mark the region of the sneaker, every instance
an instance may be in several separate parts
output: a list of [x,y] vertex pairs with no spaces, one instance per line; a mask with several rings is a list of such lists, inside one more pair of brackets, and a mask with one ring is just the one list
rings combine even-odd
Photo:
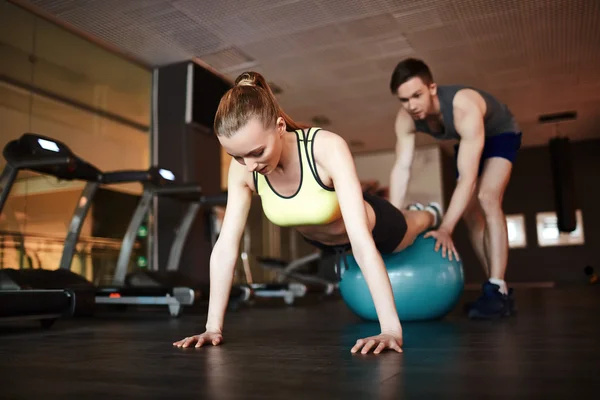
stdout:
[[468,316],[472,319],[491,319],[507,317],[511,315],[511,310],[514,309],[514,297],[511,288],[510,295],[511,296],[500,293],[499,286],[488,281],[483,284],[481,296],[472,304],[470,306],[468,310]]
[[517,310],[515,304],[514,290],[511,288],[509,288],[508,291],[508,303],[510,315],[512,315],[516,314]]
[[406,209],[412,211],[421,211],[425,209],[425,207],[423,204],[419,203],[412,203],[407,206]]
[[[514,289],[509,287],[508,292],[508,299],[507,297],[508,305],[508,309],[510,313],[510,315],[513,315],[517,313],[517,309],[515,305]],[[475,304],[475,302],[467,302],[466,304],[465,302],[463,309],[465,313],[469,313],[471,309]]]
[[431,229],[434,230],[438,229],[441,223],[442,219],[442,215],[441,206],[436,202],[430,202],[425,208],[425,210],[431,212],[434,216],[434,223]]

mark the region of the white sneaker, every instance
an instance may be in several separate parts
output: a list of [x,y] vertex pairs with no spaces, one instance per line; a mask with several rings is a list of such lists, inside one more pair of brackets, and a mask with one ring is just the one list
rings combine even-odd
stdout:
[[412,211],[421,211],[425,209],[425,207],[423,204],[419,203],[412,203],[407,206],[406,209]]
[[440,224],[441,224],[442,218],[442,213],[440,204],[436,202],[430,202],[425,208],[425,210],[430,212],[433,214],[434,218],[434,223],[432,229],[434,230],[438,229]]

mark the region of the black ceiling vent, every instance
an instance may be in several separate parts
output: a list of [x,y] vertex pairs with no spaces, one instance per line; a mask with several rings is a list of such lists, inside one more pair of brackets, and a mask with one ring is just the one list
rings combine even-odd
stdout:
[[575,120],[577,117],[577,111],[566,111],[564,112],[540,115],[538,118],[539,123],[555,123],[567,121],[571,120]]
[[328,117],[321,115],[317,115],[312,118],[312,123],[318,126],[322,126],[321,127],[330,125],[331,123],[330,119]]
[[272,82],[268,82],[268,84],[273,94],[278,95],[282,93],[283,93],[283,89],[279,86],[276,84]]
[[358,140],[350,140],[349,142],[349,146],[352,148],[363,148],[365,145],[366,144],[362,141]]

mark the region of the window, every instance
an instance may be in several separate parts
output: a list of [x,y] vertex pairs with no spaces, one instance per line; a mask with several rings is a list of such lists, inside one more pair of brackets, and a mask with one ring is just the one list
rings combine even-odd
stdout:
[[560,232],[558,229],[556,213],[554,212],[542,212],[536,214],[536,222],[538,241],[539,247],[557,246],[580,245],[584,244],[585,240],[584,239],[583,220],[581,210],[576,210],[576,228],[572,233]]
[[517,214],[513,215],[506,215],[509,246],[509,248],[523,248],[527,246],[527,243],[525,229],[525,219],[523,214]]

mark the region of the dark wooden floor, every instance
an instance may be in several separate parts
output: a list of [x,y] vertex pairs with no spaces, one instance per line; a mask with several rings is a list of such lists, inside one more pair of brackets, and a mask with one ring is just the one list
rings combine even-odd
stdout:
[[[48,331],[31,326],[0,326],[0,398],[7,399],[128,398],[157,399],[183,398],[206,399],[384,399],[467,398],[558,398],[600,398],[600,290],[599,286],[563,289],[519,289],[517,294],[520,313],[516,318],[491,322],[466,320],[459,308],[446,319],[440,322],[404,324],[405,352],[401,354],[390,352],[379,355],[352,355],[349,350],[357,338],[377,333],[377,326],[359,322],[340,302],[332,301],[316,305],[244,309],[227,315],[225,342],[222,346],[199,349],[176,349],[170,343],[185,336],[202,331],[205,315],[185,315],[177,320],[168,319],[165,312],[128,312],[124,314],[103,314],[93,319],[60,321]],[[465,300],[475,296],[476,292],[466,292]]]

